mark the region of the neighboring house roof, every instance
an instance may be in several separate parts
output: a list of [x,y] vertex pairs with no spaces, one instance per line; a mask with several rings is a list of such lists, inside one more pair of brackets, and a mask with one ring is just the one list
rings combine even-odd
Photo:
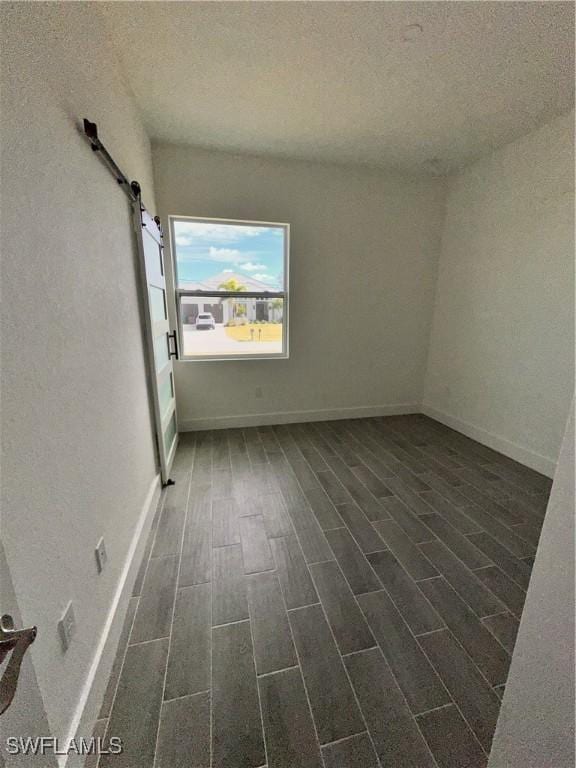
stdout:
[[234,280],[239,284],[244,286],[249,291],[278,291],[280,286],[276,283],[266,283],[258,280],[250,276],[231,272],[222,272],[203,281],[181,281],[179,287],[184,290],[222,290],[218,287],[230,280]]

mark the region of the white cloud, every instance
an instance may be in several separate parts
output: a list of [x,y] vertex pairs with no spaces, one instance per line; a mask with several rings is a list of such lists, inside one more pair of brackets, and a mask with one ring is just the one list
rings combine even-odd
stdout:
[[208,251],[208,259],[215,261],[237,263],[245,258],[245,254],[236,249],[222,248],[218,248],[211,246]]
[[262,282],[274,282],[274,278],[271,276],[265,273],[258,273],[253,275],[254,278]]
[[256,237],[263,233],[268,231],[268,227],[260,227],[226,224],[219,224],[211,222],[198,222],[176,221],[174,227],[176,244],[182,246],[188,246],[196,243],[208,241],[212,243],[223,244],[238,242],[250,238]]
[[248,271],[252,271],[261,270],[266,268],[266,265],[262,264],[255,263],[249,262],[244,262],[246,263],[241,263],[239,266],[244,270]]

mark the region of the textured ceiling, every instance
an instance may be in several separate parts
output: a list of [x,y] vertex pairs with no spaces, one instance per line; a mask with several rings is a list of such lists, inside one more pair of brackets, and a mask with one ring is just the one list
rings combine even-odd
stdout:
[[435,174],[451,171],[571,109],[574,97],[574,4],[559,2],[351,2],[101,2],[93,4],[105,17],[128,80],[142,111],[151,139],[236,151],[307,159],[367,164]]

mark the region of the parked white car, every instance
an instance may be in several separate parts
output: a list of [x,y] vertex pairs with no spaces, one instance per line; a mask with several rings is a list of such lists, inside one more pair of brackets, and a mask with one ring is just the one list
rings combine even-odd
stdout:
[[199,313],[196,319],[195,326],[197,330],[211,330],[215,329],[215,319],[211,313]]

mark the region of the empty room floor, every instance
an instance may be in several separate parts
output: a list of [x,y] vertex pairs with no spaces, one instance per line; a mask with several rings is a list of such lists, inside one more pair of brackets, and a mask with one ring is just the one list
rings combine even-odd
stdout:
[[480,767],[486,764],[552,481],[422,415],[415,415],[183,434],[174,467],[176,485],[164,491],[129,610],[95,734],[122,738],[124,754],[100,757],[100,768],[151,767],[277,768]]

